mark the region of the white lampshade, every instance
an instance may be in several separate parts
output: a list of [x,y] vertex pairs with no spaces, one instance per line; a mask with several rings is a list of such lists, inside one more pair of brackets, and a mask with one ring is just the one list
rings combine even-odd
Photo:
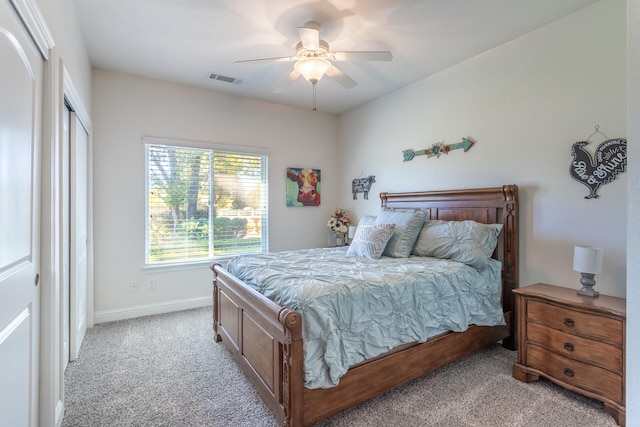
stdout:
[[349,226],[348,233],[348,235],[349,239],[353,239],[355,235],[356,230],[356,226]]
[[323,76],[331,67],[331,64],[328,60],[320,58],[314,58],[312,57],[299,60],[295,63],[294,68],[299,73],[308,81],[313,84],[317,83]]
[[599,274],[602,272],[603,256],[603,249],[598,247],[578,246],[577,244],[574,248],[573,270],[580,273]]

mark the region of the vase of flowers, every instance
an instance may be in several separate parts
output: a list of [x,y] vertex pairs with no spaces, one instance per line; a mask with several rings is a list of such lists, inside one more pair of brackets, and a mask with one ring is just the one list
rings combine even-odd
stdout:
[[345,209],[340,208],[336,208],[333,212],[327,224],[328,228],[336,235],[336,246],[344,246],[346,243],[346,235],[348,231],[350,223],[349,215],[349,211]]

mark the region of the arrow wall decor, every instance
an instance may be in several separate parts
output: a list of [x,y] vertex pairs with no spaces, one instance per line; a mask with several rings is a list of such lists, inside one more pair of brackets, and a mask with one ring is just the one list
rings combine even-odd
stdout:
[[447,154],[452,150],[459,149],[463,149],[465,153],[475,143],[467,138],[463,138],[461,142],[453,144],[445,144],[442,142],[438,142],[434,144],[429,148],[422,150],[415,151],[412,149],[403,150],[404,161],[410,161],[416,156],[425,155],[429,158],[434,156],[438,158],[442,155]]

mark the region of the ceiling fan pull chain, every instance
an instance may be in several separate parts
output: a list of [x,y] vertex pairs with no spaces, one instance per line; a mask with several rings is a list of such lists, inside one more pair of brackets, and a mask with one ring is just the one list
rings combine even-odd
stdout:
[[317,111],[316,104],[316,83],[314,83],[312,84],[313,90],[313,104],[312,111]]

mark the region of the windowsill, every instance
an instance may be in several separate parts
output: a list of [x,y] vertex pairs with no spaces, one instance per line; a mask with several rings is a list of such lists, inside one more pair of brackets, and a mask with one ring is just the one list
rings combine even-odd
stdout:
[[226,257],[219,257],[212,259],[203,260],[199,261],[181,262],[150,264],[145,264],[142,270],[145,272],[150,272],[188,270],[193,270],[197,269],[208,268],[211,264],[216,263],[226,266],[227,261],[232,257],[230,256]]
[[180,270],[199,269],[204,267],[208,268],[211,264],[216,263],[220,264],[225,268],[228,260],[236,256],[243,255],[258,255],[266,252],[264,252],[249,252],[234,254],[201,260],[196,261],[166,262],[151,264],[145,264],[142,269],[144,271],[171,271]]

